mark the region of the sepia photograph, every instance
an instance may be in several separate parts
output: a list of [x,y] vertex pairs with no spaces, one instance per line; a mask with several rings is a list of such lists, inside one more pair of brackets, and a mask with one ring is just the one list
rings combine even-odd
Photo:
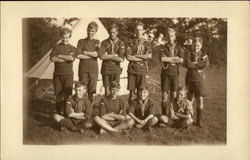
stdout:
[[44,144],[48,145],[71,144],[116,144],[121,145],[125,144],[140,145],[171,145],[226,144],[227,118],[227,80],[226,76],[227,70],[227,18],[221,18],[101,18],[47,18],[26,18],[22,19],[23,29],[23,73],[24,77],[23,98],[23,144]]
[[31,160],[59,160],[70,159],[79,160],[86,159],[99,160],[114,159],[163,160],[167,159],[176,160],[214,160],[244,160],[249,158],[249,118],[248,95],[249,11],[249,2],[183,2],[148,1],[136,2],[75,2],[33,2],[1,2],[1,159],[12,160],[20,159]]

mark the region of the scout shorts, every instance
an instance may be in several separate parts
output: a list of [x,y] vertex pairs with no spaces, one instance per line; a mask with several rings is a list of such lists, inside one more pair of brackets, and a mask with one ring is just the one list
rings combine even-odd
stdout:
[[179,85],[179,75],[161,75],[161,86],[162,92],[169,92],[169,90],[172,92],[176,91]]
[[111,82],[114,81],[118,82],[119,84],[120,80],[120,74],[115,74],[113,75],[105,75],[101,76],[103,77],[103,86],[105,87],[109,87]]
[[54,91],[56,96],[64,95],[65,98],[66,96],[66,98],[72,94],[73,84],[73,75],[54,75],[53,79],[54,87]]
[[146,75],[138,75],[130,73],[128,73],[128,90],[133,91],[136,89],[139,90],[144,88],[146,84]]
[[188,88],[188,93],[194,95],[196,97],[204,97],[205,95],[205,87],[204,80],[202,81],[187,81],[186,84]]
[[98,77],[98,74],[96,73],[90,73],[87,72],[79,74],[79,81],[86,82],[87,82],[88,86],[88,93],[96,93],[96,89]]

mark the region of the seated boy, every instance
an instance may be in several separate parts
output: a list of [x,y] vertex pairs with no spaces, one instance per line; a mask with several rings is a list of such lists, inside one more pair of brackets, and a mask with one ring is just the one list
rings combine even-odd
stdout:
[[119,132],[123,130],[125,130],[131,127],[134,123],[135,122],[131,119],[128,118],[130,117],[126,115],[126,111],[124,103],[119,97],[118,99],[118,94],[120,89],[120,85],[115,81],[112,81],[110,85],[110,93],[108,97],[105,97],[101,100],[100,105],[100,116],[96,116],[94,120],[95,120],[96,124],[101,128],[100,130],[100,134],[107,132],[105,131],[114,132]]
[[173,99],[170,104],[169,111],[169,117],[162,115],[160,117],[160,121],[166,124],[168,123],[169,119],[173,120],[175,126],[182,128],[188,128],[193,122],[193,110],[192,103],[186,98],[187,92],[187,91],[186,87],[182,86],[180,86],[179,88],[178,86],[176,98]]
[[75,85],[75,94],[74,96],[70,96],[66,103],[65,114],[66,112],[66,117],[56,114],[54,116],[54,120],[60,124],[61,126],[61,130],[62,130],[66,129],[64,127],[72,131],[79,131],[82,135],[84,131],[84,130],[93,126],[91,119],[92,106],[90,100],[88,99],[87,92],[87,85],[82,83],[83,82],[77,82]]
[[139,91],[138,94],[138,96],[136,100],[130,101],[130,107],[128,113],[129,111],[129,116],[135,121],[136,127],[141,128],[147,129],[147,130],[151,131],[151,127],[155,125],[158,121],[158,119],[155,115],[154,117],[155,111],[155,107],[154,109],[153,102],[147,97],[149,96],[149,92],[148,87],[143,88],[145,89]]

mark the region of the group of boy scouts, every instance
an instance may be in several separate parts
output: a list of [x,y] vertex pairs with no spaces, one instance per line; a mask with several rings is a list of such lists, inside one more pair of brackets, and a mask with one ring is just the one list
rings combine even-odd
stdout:
[[[100,130],[100,134],[111,132],[120,132],[135,127],[151,131],[152,127],[157,124],[162,127],[165,127],[171,123],[175,127],[188,128],[193,123],[194,115],[192,104],[195,96],[197,105],[197,112],[196,123],[199,127],[203,126],[202,121],[203,109],[204,85],[205,75],[203,71],[209,64],[208,56],[201,51],[203,41],[201,37],[194,37],[191,50],[185,51],[181,46],[176,43],[176,33],[175,29],[171,28],[166,29],[165,36],[167,39],[167,43],[159,46],[160,52],[160,59],[162,63],[161,78],[161,88],[162,94],[161,113],[156,113],[156,107],[153,102],[149,97],[149,89],[146,85],[146,77],[148,70],[148,62],[152,56],[152,44],[143,37],[145,31],[143,23],[137,23],[134,32],[134,38],[125,43],[118,38],[119,31],[117,24],[111,24],[108,29],[109,34],[109,38],[101,42],[94,38],[98,28],[97,22],[90,22],[87,28],[87,38],[79,40],[76,48],[68,43],[71,36],[71,31],[67,29],[61,30],[61,41],[53,49],[51,53],[51,61],[55,63],[54,78],[53,76],[56,99],[56,108],[57,114],[53,115],[54,120],[60,124],[60,130],[66,129],[82,133],[87,129],[97,125]],[[95,95],[98,76],[98,57],[102,60],[101,72],[105,94],[101,100],[99,106],[99,114],[92,118],[92,112],[94,93]],[[128,101],[129,107],[118,96],[120,88],[120,75],[122,71],[120,64],[126,58],[129,62],[127,67],[128,77],[128,85],[127,87],[130,92]],[[78,76],[80,80],[74,84],[75,95],[72,95],[73,83],[73,62],[75,58],[80,59]],[[179,67],[182,63],[187,68],[186,79],[186,86],[179,86]]]

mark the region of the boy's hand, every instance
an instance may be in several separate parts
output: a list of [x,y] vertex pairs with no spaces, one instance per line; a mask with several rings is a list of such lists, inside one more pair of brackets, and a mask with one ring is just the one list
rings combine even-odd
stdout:
[[92,124],[88,122],[86,122],[85,125],[86,128],[91,128],[92,126]]

